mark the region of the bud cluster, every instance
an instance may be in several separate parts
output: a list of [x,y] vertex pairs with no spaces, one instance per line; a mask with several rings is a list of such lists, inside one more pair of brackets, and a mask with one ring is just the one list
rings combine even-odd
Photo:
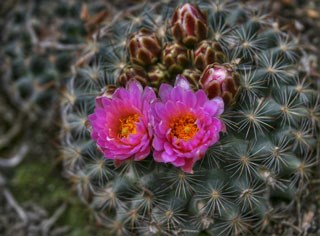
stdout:
[[173,84],[176,77],[179,74],[183,75],[189,82],[191,87],[195,90],[204,89],[210,99],[220,95],[228,106],[232,104],[238,89],[238,84],[237,79],[239,76],[233,69],[232,65],[226,63],[226,56],[219,43],[215,41],[208,39],[209,29],[207,22],[206,15],[195,5],[187,3],[177,8],[176,9],[170,22],[168,36],[171,32],[174,41],[167,41],[161,38],[157,33],[143,28],[131,35],[128,44],[128,50],[130,58],[130,63],[125,66],[117,80],[118,86],[125,87],[127,82],[132,79],[139,81],[144,86],[151,86],[158,89],[161,83],[165,82]]

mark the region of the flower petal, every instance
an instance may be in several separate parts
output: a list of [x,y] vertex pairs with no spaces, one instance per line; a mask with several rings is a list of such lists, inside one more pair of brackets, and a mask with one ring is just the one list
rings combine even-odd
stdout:
[[177,75],[175,83],[175,87],[180,87],[186,90],[190,90],[191,88],[190,89],[190,84],[187,79],[183,76],[179,74],[180,75]]
[[[224,105],[223,100],[219,97],[209,100],[204,91],[200,90],[194,92],[190,89],[187,81],[181,76],[177,76],[176,84],[173,88],[169,85],[162,84],[159,91],[160,99],[151,105],[152,110],[154,133],[153,145],[154,151],[154,159],[158,162],[170,163],[188,173],[193,173],[193,165],[205,155],[205,153],[210,146],[217,142],[219,138],[219,134],[223,127],[222,122],[216,117],[223,113]],[[191,131],[196,133],[190,135],[190,127],[192,127],[196,126],[196,131],[194,127]]]
[[165,84],[161,84],[159,90],[159,96],[162,101],[165,101],[169,99],[170,97],[171,92],[173,88],[172,87],[171,85],[167,84],[163,83]]
[[[147,157],[151,151],[151,145],[153,130],[150,126],[153,118],[150,114],[151,108],[151,103],[157,98],[152,88],[147,87],[143,89],[142,85],[138,82],[133,80],[128,82],[126,88],[118,88],[110,99],[106,97],[97,97],[96,102],[96,107],[93,114],[89,115],[89,121],[92,127],[91,137],[95,140],[99,150],[101,150],[106,158],[115,160],[115,164],[120,164],[125,160],[130,158],[138,161]],[[123,129],[127,129],[124,136],[121,132]],[[139,117],[137,122],[136,118],[131,118],[136,116]]]

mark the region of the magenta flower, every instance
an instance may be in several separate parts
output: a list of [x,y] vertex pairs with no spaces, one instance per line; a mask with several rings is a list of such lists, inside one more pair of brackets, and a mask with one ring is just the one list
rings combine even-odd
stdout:
[[152,130],[150,123],[151,103],[156,97],[154,91],[149,87],[143,88],[139,82],[132,80],[127,83],[127,88],[118,88],[113,95],[112,98],[103,97],[98,97],[96,100],[96,107],[94,113],[89,116],[89,120],[92,126],[92,130],[91,137],[95,140],[98,147],[103,153],[106,158],[115,160],[115,163],[118,164],[125,160],[132,158],[138,161],[147,157],[151,150]]
[[159,90],[160,101],[153,102],[152,108],[154,119],[153,123],[154,129],[154,138],[153,143],[154,153],[153,153],[155,161],[159,162],[170,163],[177,167],[181,167],[186,172],[192,173],[192,168],[196,161],[200,160],[205,154],[208,148],[219,140],[219,133],[223,128],[223,122],[217,118],[223,112],[224,108],[223,100],[219,97],[209,100],[203,89],[196,92],[191,91],[188,81],[182,76],[178,76],[174,87],[167,84],[162,84]]

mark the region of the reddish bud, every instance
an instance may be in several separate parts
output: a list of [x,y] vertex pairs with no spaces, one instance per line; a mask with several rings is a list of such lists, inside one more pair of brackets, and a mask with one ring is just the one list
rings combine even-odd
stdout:
[[238,90],[239,79],[239,75],[235,72],[230,65],[220,65],[215,63],[207,66],[203,72],[200,78],[200,85],[207,94],[209,98],[213,98],[218,96],[222,97],[226,105],[230,105],[233,101]]
[[159,63],[158,64],[151,66],[152,67],[148,70],[149,84],[150,85],[153,87],[159,87],[160,84],[164,82],[167,82],[169,78],[170,77],[168,72],[165,66]]
[[202,71],[203,70],[209,65],[215,63],[223,63],[225,60],[225,55],[220,46],[217,42],[209,41],[210,40],[206,40],[199,43],[194,52],[194,64],[196,68]]
[[178,44],[179,43],[170,43],[165,46],[165,47],[163,51],[162,59],[163,63],[168,69],[171,74],[175,75],[180,73],[187,67],[190,62],[191,52],[183,46]]
[[146,86],[148,82],[148,77],[144,69],[144,68],[141,67],[137,65],[128,65],[130,66],[126,66],[122,71],[117,81],[117,85],[125,87],[128,81],[132,79],[139,81],[143,86]]
[[204,14],[200,10],[198,7],[192,4],[186,3],[175,10],[172,20],[171,24],[172,28],[172,32],[175,39],[189,47],[193,47],[196,43],[207,37],[208,30],[206,18]]
[[145,29],[141,29],[141,30],[131,36],[129,40],[129,49],[130,59],[132,63],[142,65],[140,66],[145,66],[149,65],[154,64],[158,61],[160,54],[161,50],[161,46],[159,41],[155,33],[153,33]]
[[182,74],[189,82],[192,89],[197,90],[199,86],[199,81],[201,74],[202,73],[197,70],[188,69],[184,70]]
[[100,96],[106,96],[104,97],[112,98],[113,95],[117,88],[117,86],[115,85],[107,85],[102,95]]

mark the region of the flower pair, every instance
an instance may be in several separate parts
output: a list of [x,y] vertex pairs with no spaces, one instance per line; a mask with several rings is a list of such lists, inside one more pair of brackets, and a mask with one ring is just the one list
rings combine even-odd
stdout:
[[168,84],[161,84],[158,99],[153,89],[149,87],[143,88],[140,83],[134,80],[129,81],[126,88],[118,88],[111,98],[103,97],[96,98],[96,108],[93,114],[89,116],[92,127],[92,138],[96,141],[97,145],[106,158],[120,162],[131,158],[137,161],[145,159],[153,149],[153,159],[158,162],[170,163],[177,167],[181,168],[186,172],[192,173],[192,168],[195,163],[204,156],[207,149],[219,140],[219,133],[223,127],[223,122],[217,118],[224,111],[224,105],[223,101],[219,96],[210,100],[203,90],[192,91],[189,84],[185,78],[178,76],[174,87]]

